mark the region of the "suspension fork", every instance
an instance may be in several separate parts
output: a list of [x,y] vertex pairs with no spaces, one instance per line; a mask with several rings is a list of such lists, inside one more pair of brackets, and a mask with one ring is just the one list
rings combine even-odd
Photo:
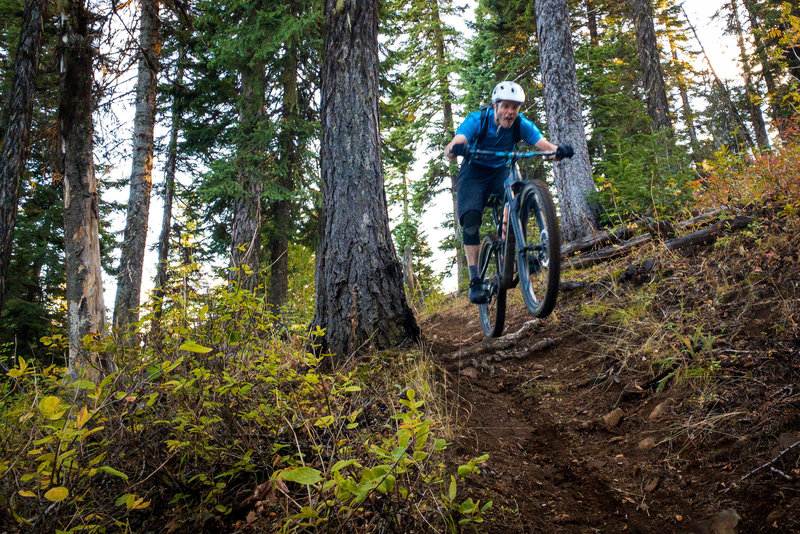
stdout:
[[505,199],[504,208],[508,207],[508,218],[506,226],[506,231],[503,258],[502,287],[507,288],[513,287],[514,283],[514,266],[516,261],[517,251],[517,239],[522,237],[522,227],[518,216],[519,210],[518,197],[513,190],[513,184],[519,182],[519,177],[516,168],[516,162],[512,161],[510,175],[504,182]]

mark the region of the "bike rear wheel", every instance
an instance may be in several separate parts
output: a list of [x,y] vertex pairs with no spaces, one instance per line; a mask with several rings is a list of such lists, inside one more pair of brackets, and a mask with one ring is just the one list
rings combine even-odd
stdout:
[[501,287],[501,264],[499,256],[499,246],[495,237],[486,236],[482,241],[479,259],[479,267],[484,286],[489,294],[489,300],[484,304],[479,304],[479,310],[482,329],[485,336],[491,338],[500,336],[504,326],[506,303],[506,289]]
[[546,185],[539,180],[534,180],[525,185],[519,196],[519,216],[524,235],[524,241],[517,255],[517,269],[524,301],[529,311],[536,317],[545,317],[551,313],[555,306],[560,278],[560,232],[552,197]]

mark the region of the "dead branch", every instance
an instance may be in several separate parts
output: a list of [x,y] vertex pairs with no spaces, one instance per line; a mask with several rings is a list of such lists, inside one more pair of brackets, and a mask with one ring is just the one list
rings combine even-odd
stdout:
[[[610,243],[619,244],[630,238],[635,228],[626,225],[622,225],[612,230],[606,230],[599,232],[594,232],[590,235],[572,241],[563,245],[561,250],[562,256],[566,258],[574,254],[587,251]],[[674,224],[675,228],[686,228],[706,222],[722,213],[722,209],[714,209],[691,218]],[[665,225],[665,221],[656,221],[652,219],[643,219],[639,222],[644,224],[645,227],[659,229]],[[663,234],[664,232],[655,231],[658,234]],[[674,225],[668,224],[669,228]]]
[[685,228],[697,225],[698,224],[703,223],[721,214],[723,210],[721,209],[715,209],[698,215],[690,219],[676,223],[677,228]]
[[488,357],[487,360],[496,362],[511,359],[525,359],[531,357],[537,353],[545,350],[557,344],[560,338],[546,338],[536,342],[535,344],[523,351],[515,351],[510,353],[498,354]]
[[[762,465],[757,467],[751,471],[740,478],[737,483],[738,484],[742,482],[757,472],[768,467],[770,467],[781,458],[785,454],[796,447],[800,445],[800,441],[798,441],[783,450],[775,457],[766,463]],[[720,493],[724,493],[730,490],[734,486],[730,486],[720,491]]]

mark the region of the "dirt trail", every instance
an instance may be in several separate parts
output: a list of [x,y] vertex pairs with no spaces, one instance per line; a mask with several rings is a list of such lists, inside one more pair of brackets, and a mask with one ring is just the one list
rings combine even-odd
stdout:
[[[694,432],[691,394],[656,391],[656,383],[638,370],[621,368],[603,356],[606,348],[598,344],[597,332],[607,332],[610,326],[581,317],[578,311],[584,295],[579,291],[564,295],[553,317],[527,325],[526,334],[510,348],[477,352],[484,343],[477,317],[477,309],[464,302],[425,319],[421,325],[434,355],[448,373],[449,389],[460,405],[459,429],[453,448],[460,461],[488,452],[491,460],[481,474],[470,482],[472,495],[495,502],[489,518],[479,530],[491,532],[640,533],[667,533],[800,532],[800,471],[784,473],[789,479],[760,472],[742,481],[742,477],[771,453],[763,449],[776,441],[775,436],[746,436],[746,414],[734,412],[730,417],[742,418],[742,436]],[[516,332],[531,319],[521,302],[512,296],[505,334]],[[549,338],[556,341],[544,350],[531,349],[537,341]],[[468,348],[478,355],[453,359],[454,351]],[[616,410],[620,421],[603,419]],[[793,454],[795,469],[800,454]]]

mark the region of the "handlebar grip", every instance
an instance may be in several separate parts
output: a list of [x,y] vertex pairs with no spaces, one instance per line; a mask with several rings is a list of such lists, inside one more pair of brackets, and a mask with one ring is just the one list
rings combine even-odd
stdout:
[[469,150],[467,144],[456,144],[451,147],[451,151],[454,155],[459,156],[468,156]]

